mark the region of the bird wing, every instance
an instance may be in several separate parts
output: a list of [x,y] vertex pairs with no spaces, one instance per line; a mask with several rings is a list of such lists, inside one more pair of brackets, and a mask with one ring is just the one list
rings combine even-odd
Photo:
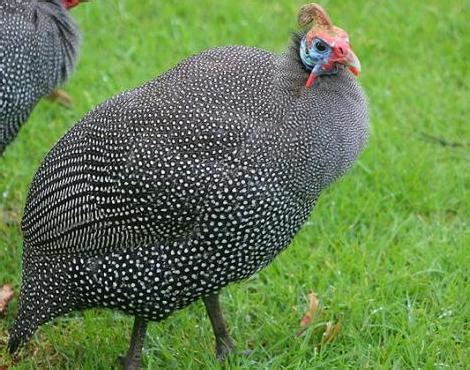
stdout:
[[[238,70],[236,74],[228,68],[208,70],[215,62],[214,55],[209,54],[207,64],[199,58],[195,64],[189,61],[178,68],[140,88],[117,96],[90,113],[64,137],[50,153],[36,176],[30,191],[23,223],[25,250],[40,254],[87,253],[91,254],[155,244],[183,244],[210,232],[210,217],[225,207],[236,207],[240,199],[230,193],[234,183],[245,184],[246,189],[236,189],[240,197],[261,176],[255,164],[263,160],[262,146],[276,113],[274,107],[270,110],[260,101],[256,106],[248,107],[247,100],[252,102],[257,99],[243,94],[256,94],[256,87],[250,91],[240,86],[240,93],[233,96],[225,94],[221,82],[216,89],[213,82],[219,78],[233,84],[232,78],[245,77]],[[262,121],[253,109],[270,112]],[[212,73],[212,81],[202,78],[204,74]]]

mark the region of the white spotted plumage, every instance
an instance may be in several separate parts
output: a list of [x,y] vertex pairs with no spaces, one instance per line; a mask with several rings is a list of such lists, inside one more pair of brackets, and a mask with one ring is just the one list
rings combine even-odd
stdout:
[[78,28],[60,0],[0,0],[0,155],[17,134],[21,126],[28,118],[32,110],[40,98],[49,94],[59,85],[65,82],[70,75],[76,63],[80,41],[80,36]]
[[244,47],[228,47],[212,49],[190,58],[163,75],[143,86],[110,99],[89,113],[64,136],[45,158],[31,186],[22,226],[24,235],[23,282],[19,315],[11,333],[10,348],[15,348],[29,337],[40,324],[66,312],[89,307],[113,308],[151,320],[160,320],[202,296],[218,291],[229,283],[248,277],[265,266],[288,245],[310,213],[321,190],[348,169],[364,145],[367,134],[367,108],[362,90],[348,71],[339,67],[339,75],[320,77],[313,90],[303,88],[309,73],[298,59],[298,38],[290,49],[280,57],[259,49]]

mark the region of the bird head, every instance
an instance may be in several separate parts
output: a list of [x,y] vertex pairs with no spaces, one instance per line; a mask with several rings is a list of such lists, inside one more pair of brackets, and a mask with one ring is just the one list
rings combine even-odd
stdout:
[[302,62],[307,69],[312,70],[306,83],[306,87],[311,87],[318,76],[328,74],[335,74],[338,68],[338,64],[346,65],[353,74],[358,75],[361,69],[359,60],[350,46],[348,34],[342,29],[333,25],[331,20],[325,10],[317,4],[313,3],[304,6],[299,10],[298,19],[298,23],[302,27],[314,22],[313,26],[301,40],[299,53]]
[[70,9],[80,4],[80,3],[90,1],[88,0],[62,0],[64,5],[66,9]]

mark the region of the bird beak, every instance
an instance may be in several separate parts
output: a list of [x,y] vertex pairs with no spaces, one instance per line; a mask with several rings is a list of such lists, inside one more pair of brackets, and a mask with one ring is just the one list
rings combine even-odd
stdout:
[[348,67],[353,74],[357,76],[360,74],[361,70],[361,66],[360,62],[358,58],[352,50],[350,48],[345,59],[343,63]]
[[358,58],[354,52],[348,42],[350,41],[342,39],[343,40],[336,40],[332,42],[333,52],[331,58],[331,63],[339,63],[344,65],[349,68],[352,73],[356,76],[360,74],[361,68],[360,62]]

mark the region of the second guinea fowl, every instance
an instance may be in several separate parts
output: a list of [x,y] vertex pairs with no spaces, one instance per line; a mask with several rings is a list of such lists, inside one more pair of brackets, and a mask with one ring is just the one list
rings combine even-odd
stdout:
[[[33,108],[41,98],[53,93],[56,88],[68,79],[77,61],[80,39],[79,29],[67,10],[86,0],[0,0],[0,157],[4,151],[6,147],[16,136],[24,122],[28,119]],[[62,94],[55,92],[55,96],[60,98]]]
[[310,30],[295,37],[287,52],[279,56],[260,49],[239,46],[212,49],[187,59],[168,72],[143,86],[116,96],[94,109],[69,131],[48,154],[34,178],[29,194],[22,224],[24,237],[23,274],[18,316],[11,331],[9,349],[13,352],[32,335],[39,325],[67,312],[94,307],[118,309],[136,317],[129,352],[121,361],[128,370],[139,366],[147,322],[161,320],[198,299],[203,299],[214,330],[217,356],[223,359],[234,346],[219,308],[218,293],[229,283],[242,280],[268,265],[291,241],[311,212],[321,191],[350,168],[365,144],[367,135],[367,107],[364,95],[351,71],[358,73],[359,63],[350,46],[347,34],[333,25],[324,10],[315,3],[300,9],[299,21],[302,26],[316,22]]

